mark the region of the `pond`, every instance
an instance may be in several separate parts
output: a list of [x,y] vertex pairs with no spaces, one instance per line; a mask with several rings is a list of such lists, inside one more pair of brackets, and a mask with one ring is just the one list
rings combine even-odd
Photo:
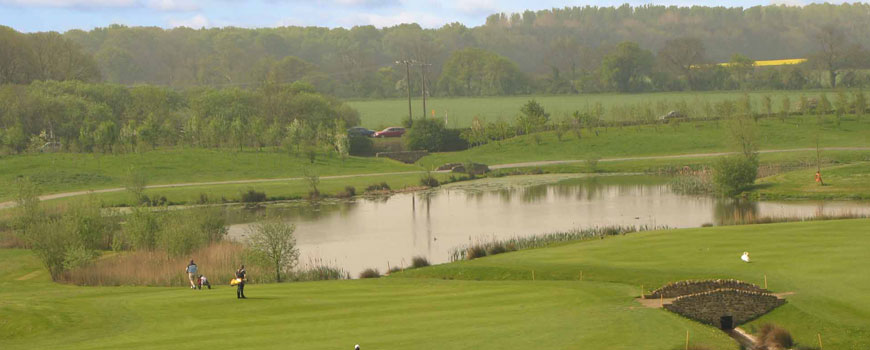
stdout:
[[432,264],[448,262],[452,248],[479,241],[541,234],[597,226],[630,225],[665,226],[676,228],[698,227],[707,224],[721,225],[747,218],[770,217],[810,217],[818,215],[861,214],[870,215],[870,205],[865,202],[758,202],[725,200],[704,196],[682,195],[673,192],[668,184],[668,178],[630,175],[609,176],[555,175],[538,175],[488,179],[459,183],[424,192],[397,194],[387,197],[341,201],[325,201],[315,205],[305,202],[276,204],[256,209],[242,209],[233,213],[230,238],[244,239],[251,224],[265,215],[282,219],[297,225],[296,237],[301,253],[300,263],[320,262],[343,268],[354,275],[366,268],[375,268],[384,273],[389,266],[408,266],[413,256],[425,256]]

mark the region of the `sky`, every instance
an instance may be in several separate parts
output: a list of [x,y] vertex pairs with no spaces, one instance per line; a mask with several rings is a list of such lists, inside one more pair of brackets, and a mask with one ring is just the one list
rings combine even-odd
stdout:
[[651,1],[611,0],[593,1],[550,0],[523,1],[517,0],[262,0],[0,0],[0,24],[11,27],[22,32],[84,30],[116,24],[131,26],[154,26],[166,28],[185,26],[194,28],[234,26],[241,27],[313,26],[349,28],[356,25],[372,25],[380,27],[413,22],[427,28],[437,28],[447,23],[460,22],[468,26],[482,25],[488,15],[501,12],[509,13],[572,6],[618,6],[624,3],[639,5],[651,3],[659,5],[722,5],[747,7],[772,4],[803,5],[809,0],[745,0],[725,2],[721,1]]

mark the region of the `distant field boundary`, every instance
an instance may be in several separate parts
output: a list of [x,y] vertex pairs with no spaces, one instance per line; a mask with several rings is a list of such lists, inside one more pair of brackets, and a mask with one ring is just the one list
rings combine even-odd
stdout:
[[[147,189],[172,188],[202,186],[263,183],[293,181],[303,180],[303,177],[292,177],[291,178],[249,179],[205,182],[198,182],[152,185],[146,186]],[[598,161],[602,162],[611,162],[645,160],[660,160],[690,158],[707,158],[735,154],[735,152],[718,152],[714,153],[703,153],[670,155],[631,157],[607,158]],[[526,162],[491,165],[489,169],[499,169],[533,167],[554,165],[582,163],[586,160],[571,159],[573,160],[559,160]],[[84,190],[51,194],[40,196],[40,200],[44,201],[85,195],[117,192],[124,191],[126,188],[110,188],[106,189]],[[321,180],[366,177],[374,177],[398,175],[422,174],[426,171],[411,171],[344,175],[324,176],[320,177]],[[815,151],[815,148],[798,148],[794,149],[762,150],[758,152],[764,154],[775,153],[800,152]],[[822,151],[870,151],[870,147],[824,147]],[[0,210],[16,207],[15,201],[0,202]],[[440,172],[450,172],[448,171],[436,171]]]

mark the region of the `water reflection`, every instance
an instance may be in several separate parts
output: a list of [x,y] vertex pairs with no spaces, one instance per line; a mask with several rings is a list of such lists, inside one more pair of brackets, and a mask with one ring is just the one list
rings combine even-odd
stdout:
[[665,225],[673,227],[698,227],[705,223],[726,224],[769,216],[807,217],[821,214],[834,215],[846,212],[870,214],[865,202],[762,202],[719,200],[707,197],[678,195],[671,191],[665,178],[626,176],[581,177],[565,175],[542,175],[481,180],[450,185],[431,191],[377,198],[359,198],[348,201],[323,201],[314,205],[302,202],[235,211],[231,220],[230,235],[241,239],[249,224],[265,217],[279,217],[297,224],[297,240],[304,258],[333,261],[354,274],[368,267],[374,267],[384,271],[388,266],[407,265],[413,256],[426,256],[433,264],[448,261],[450,248],[478,240],[536,234],[586,227],[610,225]]

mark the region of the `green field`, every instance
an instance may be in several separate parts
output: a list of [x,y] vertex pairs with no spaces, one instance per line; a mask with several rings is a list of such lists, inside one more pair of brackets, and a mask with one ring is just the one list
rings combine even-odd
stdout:
[[[247,287],[248,300],[235,300],[233,288],[221,285],[210,291],[194,291],[184,288],[108,287],[78,287],[54,284],[27,250],[0,250],[0,272],[5,277],[0,284],[0,336],[6,349],[56,348],[61,349],[149,349],[192,347],[302,348],[319,349],[351,348],[356,343],[371,349],[496,349],[513,348],[574,349],[682,349],[687,329],[694,344],[716,349],[737,349],[736,344],[721,332],[658,309],[641,308],[634,300],[643,284],[649,290],[671,281],[694,278],[736,278],[760,284],[766,274],[773,292],[793,292],[788,304],[744,327],[751,330],[766,322],[774,322],[790,330],[800,344],[812,347],[819,332],[829,349],[863,349],[870,346],[870,280],[858,277],[870,260],[866,252],[870,245],[867,220],[838,221],[709,228],[651,232],[519,252],[420,269],[377,280],[365,280],[257,285]],[[746,265],[737,259],[743,249],[752,252],[755,262]],[[577,280],[581,270],[585,280]],[[537,280],[530,280],[533,269]]]
[[[551,114],[551,118],[560,118],[575,111],[585,111],[593,109],[599,102],[603,108],[603,118],[607,120],[625,120],[627,108],[643,105],[649,105],[657,115],[663,115],[672,110],[683,109],[682,103],[689,109],[685,112],[694,117],[703,117],[705,101],[713,104],[726,100],[738,100],[744,96],[744,92],[736,91],[714,92],[674,92],[631,94],[608,93],[604,94],[515,96],[452,98],[435,98],[427,99],[427,117],[432,117],[431,111],[435,110],[435,117],[441,119],[447,118],[449,127],[469,127],[475,115],[484,121],[493,122],[500,119],[509,122],[513,121],[523,104],[532,99],[537,100]],[[408,116],[408,108],[407,99],[389,99],[387,100],[368,100],[348,101],[349,105],[358,110],[361,116],[362,126],[378,130],[391,126],[400,126]],[[748,93],[757,112],[761,112],[763,96],[770,96],[772,100],[772,109],[776,112],[781,110],[783,97],[788,96],[792,105],[792,110],[797,110],[801,95],[805,95],[809,98],[816,98],[822,93],[826,93],[832,104],[836,98],[836,93],[828,91],[753,91]],[[420,118],[422,113],[422,102],[419,98],[412,101],[412,112],[415,118]]]
[[758,194],[761,198],[778,199],[816,199],[820,200],[831,199],[856,199],[865,200],[870,199],[870,163],[866,162],[825,168],[821,171],[825,186],[821,186],[814,181],[815,169],[810,169],[790,172],[758,180],[757,187]]
[[[581,139],[570,133],[564,134],[561,142],[553,132],[521,136],[472,148],[465,151],[433,154],[418,161],[428,167],[447,163],[472,161],[487,164],[500,164],[537,161],[571,159],[582,160],[593,154],[602,158],[684,154],[733,151],[730,135],[724,123],[710,122],[693,122],[674,125],[629,127],[600,129],[598,137],[584,129]],[[816,147],[816,134],[818,133],[820,147],[870,147],[870,118],[860,121],[844,120],[838,128],[831,122],[818,126],[815,117],[792,117],[786,123],[776,119],[761,119],[758,123],[758,140],[760,149],[781,149],[812,148]],[[540,142],[536,142],[536,135]]]
[[131,167],[145,174],[149,185],[180,183],[220,181],[247,179],[266,179],[299,177],[303,175],[303,168],[311,166],[322,176],[391,172],[420,171],[419,167],[404,164],[387,159],[351,157],[343,161],[337,156],[319,156],[313,165],[305,158],[280,152],[258,151],[238,152],[231,150],[189,149],[170,149],[131,154],[103,155],[71,153],[39,154],[0,157],[0,201],[11,198],[14,192],[16,179],[22,176],[29,177],[38,184],[44,193],[122,187],[126,175]]

